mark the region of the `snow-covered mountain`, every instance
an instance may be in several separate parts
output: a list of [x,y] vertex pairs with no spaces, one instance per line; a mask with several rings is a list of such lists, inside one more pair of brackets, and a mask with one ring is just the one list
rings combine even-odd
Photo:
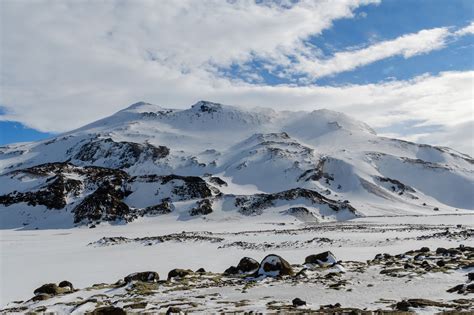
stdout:
[[249,110],[205,101],[201,101],[184,110],[170,109],[142,102],[137,103],[111,116],[70,132],[40,142],[16,144],[0,147],[0,220],[2,228],[19,227],[73,226],[80,224],[96,224],[103,221],[130,222],[140,217],[164,215],[186,220],[205,217],[209,221],[260,215],[314,222],[349,219],[357,216],[417,213],[449,212],[474,208],[473,158],[450,149],[419,144],[377,136],[370,127],[343,114],[323,109],[310,112],[275,111],[268,109]]

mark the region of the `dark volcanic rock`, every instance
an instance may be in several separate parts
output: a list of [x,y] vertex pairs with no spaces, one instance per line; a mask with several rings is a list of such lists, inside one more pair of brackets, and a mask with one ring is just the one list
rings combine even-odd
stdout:
[[354,213],[357,210],[347,203],[333,200],[325,197],[317,192],[312,190],[301,188],[295,188],[283,192],[268,194],[256,194],[252,196],[238,196],[235,201],[235,206],[239,208],[239,212],[245,215],[252,215],[261,214],[264,209],[274,206],[276,201],[285,200],[289,201],[301,198],[306,199],[313,204],[324,204],[335,211],[346,209]]
[[189,269],[172,269],[168,274],[168,280],[172,279],[173,278],[180,277],[178,278],[183,278],[188,275],[193,274],[193,271]]
[[406,185],[399,181],[395,179],[381,177],[377,177],[377,179],[378,181],[384,183],[388,183],[392,185],[390,187],[393,192],[396,192],[400,194],[400,195],[406,192],[408,192],[412,193],[416,192],[413,188],[407,185]]
[[102,307],[96,308],[96,309],[88,314],[92,315],[126,315],[126,311],[119,307],[113,306],[104,306]]
[[321,266],[329,266],[335,264],[337,261],[336,257],[329,251],[325,252],[308,256],[305,259],[305,264],[317,264]]
[[409,311],[409,308],[415,308],[436,307],[449,307],[450,305],[440,302],[430,300],[426,299],[407,299],[409,300],[404,300],[400,302],[396,303],[395,308],[397,310],[406,312]]
[[173,192],[175,195],[187,197],[182,200],[190,199],[207,198],[212,196],[212,192],[205,181],[201,177],[193,176],[166,175],[161,177],[162,184],[166,184],[171,181],[181,181],[185,183],[181,185],[176,184],[173,190]]
[[464,294],[465,293],[474,293],[474,283],[470,283],[472,284],[460,284],[453,287],[447,290],[447,292],[452,293]]
[[169,198],[163,200],[161,200],[163,201],[159,204],[147,207],[143,210],[141,214],[144,215],[151,215],[149,216],[158,215],[167,214],[172,212],[172,206],[170,202]]
[[169,148],[162,146],[156,147],[147,143],[143,144],[130,142],[116,142],[109,138],[104,139],[97,139],[83,145],[74,156],[74,159],[85,162],[93,163],[99,160],[108,167],[115,168],[127,168],[135,164],[141,160],[151,159],[152,161],[163,158],[169,155]]
[[447,252],[449,251],[445,248],[440,247],[436,249],[436,253],[442,255],[449,253]]
[[31,206],[42,205],[46,206],[49,209],[63,209],[66,205],[66,197],[70,194],[78,195],[82,187],[81,181],[68,178],[61,174],[58,174],[46,180],[45,184],[41,189],[34,191],[22,193],[20,192],[13,192],[6,195],[0,196],[0,204],[7,206],[18,203],[24,202]]
[[49,284],[45,284],[38,288],[34,290],[34,295],[43,294],[55,295],[67,292],[71,291],[70,290],[69,288],[61,287],[60,287],[53,283],[47,283]]
[[238,267],[232,266],[230,267],[224,271],[224,274],[232,275],[233,274],[248,274],[256,272],[260,266],[260,264],[254,259],[249,257],[245,257],[240,260],[238,265],[236,266]]
[[218,186],[226,186],[228,185],[225,181],[218,177],[211,177],[209,178],[209,182],[210,182]]
[[74,217],[74,222],[77,223],[84,221],[101,221],[99,220],[112,221],[122,219],[129,222],[135,218],[127,204],[122,201],[129,192],[122,190],[119,186],[118,190],[114,183],[108,182],[103,182],[93,193],[88,196],[77,206],[73,209]]
[[274,254],[270,254],[264,258],[260,264],[260,267],[257,272],[257,275],[278,276],[293,275],[293,270],[290,264],[286,260],[279,256]]
[[[197,176],[184,176],[172,174],[163,176],[154,174],[152,175],[133,176],[129,181],[131,183],[137,182],[152,183],[156,183],[158,186],[158,190],[161,190],[160,186],[167,186],[165,189],[170,200],[177,201],[195,199],[202,199],[212,197],[213,193],[218,194],[219,190],[206,182],[205,180]],[[171,188],[171,194],[168,193]]]
[[[129,219],[130,215],[130,210],[127,205],[121,201],[129,192],[125,189],[128,176],[125,172],[118,170],[92,166],[82,167],[76,166],[70,163],[48,163],[20,170],[14,171],[6,175],[13,177],[18,176],[31,176],[39,180],[40,189],[24,193],[20,193],[15,191],[7,195],[0,196],[0,204],[8,205],[21,202],[25,202],[32,206],[43,205],[50,209],[62,209],[67,205],[66,201],[68,197],[78,197],[86,186],[88,190],[97,187],[95,191],[82,200],[82,202],[73,210],[74,214],[74,221],[77,223],[83,220],[95,221],[104,220]],[[70,174],[81,177],[81,180],[70,178]]]
[[212,204],[210,200],[208,199],[205,199],[198,201],[196,207],[192,208],[189,212],[190,215],[192,216],[201,215],[205,215],[213,212],[212,208]]
[[180,314],[182,312],[181,308],[175,306],[171,306],[167,309],[166,314],[166,315],[173,314]]
[[309,181],[317,181],[323,178],[327,181],[331,180],[332,182],[334,179],[334,177],[323,171],[324,167],[325,164],[327,160],[326,158],[321,158],[323,159],[320,159],[316,167],[317,168],[307,170],[298,177],[297,181],[302,181],[300,180]]
[[127,284],[133,281],[152,282],[155,282],[159,280],[159,276],[157,272],[151,271],[144,271],[146,272],[141,272],[133,273],[125,277],[124,280]]
[[256,271],[259,268],[260,264],[254,259],[249,257],[245,257],[240,260],[238,265],[237,266],[238,269],[244,273],[248,273]]
[[61,281],[58,286],[61,288],[70,288],[70,290],[74,290],[73,284],[70,282],[66,280],[62,281]]
[[304,301],[299,298],[296,298],[292,300],[292,305],[295,307],[306,305],[306,301]]

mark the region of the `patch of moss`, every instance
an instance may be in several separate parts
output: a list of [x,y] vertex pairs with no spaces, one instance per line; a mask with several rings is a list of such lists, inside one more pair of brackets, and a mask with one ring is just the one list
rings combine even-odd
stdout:
[[157,283],[145,282],[137,281],[132,284],[127,290],[130,294],[131,293],[139,295],[151,295],[155,294],[159,287]]

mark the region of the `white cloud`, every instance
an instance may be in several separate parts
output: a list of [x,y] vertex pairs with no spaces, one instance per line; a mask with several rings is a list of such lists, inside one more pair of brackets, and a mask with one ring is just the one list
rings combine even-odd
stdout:
[[[252,1],[140,1],[138,6],[136,1],[84,1],[74,2],[50,1],[22,1],[0,0],[1,24],[1,104],[8,112],[0,118],[16,120],[43,131],[66,131],[110,114],[136,101],[143,100],[169,107],[185,107],[200,99],[207,99],[230,104],[271,107],[278,109],[308,109],[326,108],[343,111],[378,128],[394,125],[401,121],[416,118],[428,124],[444,125],[444,135],[448,135],[459,126],[472,120],[473,72],[448,72],[433,76],[423,76],[407,81],[395,81],[377,84],[334,87],[328,86],[269,86],[262,84],[252,84],[221,77],[214,66],[224,67],[234,63],[243,64],[256,56],[264,58],[284,67],[294,66],[287,56],[319,56],[317,48],[305,46],[302,40],[327,28],[335,19],[353,17],[353,12],[358,6],[378,1],[302,1],[285,8],[271,4],[257,5]],[[401,54],[407,57],[441,47],[448,31],[444,28],[424,31],[350,52],[342,52],[333,57],[346,62],[334,63],[331,73],[355,66],[345,54],[356,54],[358,60],[374,60],[373,54],[382,59],[394,54]],[[258,82],[261,78],[250,73],[250,78]],[[444,139],[440,136],[429,140],[435,142]],[[422,37],[423,43],[413,44]]]
[[[302,39],[328,28],[335,19],[352,17],[354,9],[361,5],[376,3],[380,0],[303,1],[283,7],[271,3],[257,4],[253,0],[231,1],[211,0],[197,1],[192,0],[174,1],[60,1],[50,0],[24,1],[7,0],[0,1],[2,50],[0,75],[2,88],[0,104],[7,108],[11,115],[35,128],[60,131],[89,120],[93,117],[109,114],[111,110],[160,91],[164,97],[177,89],[188,90],[196,95],[202,90],[195,87],[203,84],[216,86],[226,84],[216,78],[215,66],[225,67],[233,63],[242,63],[251,59],[256,54],[284,62],[284,51],[304,50]],[[74,119],[67,118],[74,111]]]
[[435,29],[423,30],[414,34],[404,35],[392,40],[384,41],[374,44],[363,49],[339,52],[330,58],[325,60],[305,57],[298,58],[298,63],[295,68],[297,72],[309,74],[314,79],[346,71],[353,70],[357,68],[380,60],[399,55],[408,58],[445,47],[447,39],[451,34],[448,28],[433,28]]
[[446,130],[443,130],[438,132],[422,134],[417,134],[407,137],[407,140],[418,142],[427,143],[434,143],[439,145],[444,146],[455,148],[462,153],[469,154],[471,157],[474,156],[474,121],[471,120],[467,122],[458,124],[453,126],[449,126]]
[[471,22],[469,25],[455,32],[455,35],[460,36],[468,35],[473,34],[474,34],[474,22]]

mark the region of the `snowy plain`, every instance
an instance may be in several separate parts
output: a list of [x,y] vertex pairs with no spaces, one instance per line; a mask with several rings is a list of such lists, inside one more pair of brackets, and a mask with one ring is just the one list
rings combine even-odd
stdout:
[[[307,226],[297,221],[267,220],[259,218],[211,221],[200,220],[178,221],[173,217],[145,218],[127,225],[101,225],[93,229],[86,228],[35,230],[1,230],[0,256],[1,270],[0,292],[2,307],[11,301],[30,299],[34,289],[45,283],[67,280],[79,288],[102,282],[112,283],[128,274],[139,271],[153,270],[164,276],[173,268],[188,268],[195,270],[202,267],[215,272],[222,272],[231,265],[235,265],[242,257],[249,256],[259,261],[268,254],[277,253],[292,263],[302,263],[307,255],[331,250],[339,260],[371,260],[377,253],[396,254],[426,246],[434,249],[438,247],[456,247],[461,244],[473,246],[472,240],[427,239],[423,240],[403,239],[428,234],[418,227],[441,229],[448,227],[454,230],[459,223],[468,228],[474,228],[474,213],[451,213],[436,215],[420,215],[358,218],[350,221],[321,224],[321,230],[297,231],[291,234],[277,234],[272,230],[297,229]],[[219,248],[223,243],[195,242],[167,242],[147,246],[143,244],[132,243],[109,246],[92,246],[87,244],[97,241],[103,237],[123,236],[129,238],[164,235],[183,231],[208,232],[224,235],[225,243],[240,241],[278,244],[290,241],[303,241],[318,237],[325,237],[334,240],[334,244],[312,244],[299,248],[293,247],[263,249]],[[421,294],[417,287],[387,290],[385,298],[408,297],[419,295],[429,298],[450,296],[444,289],[459,281],[462,277],[445,276],[426,286],[432,289]],[[334,303],[342,299],[341,295],[330,291],[306,293],[304,288],[296,291],[268,292],[264,290],[258,294],[267,295],[303,296],[314,303]],[[362,300],[358,294],[349,294],[344,302],[345,306],[362,306],[378,294],[374,288],[374,296],[366,295],[367,300]],[[245,234],[231,235],[227,233],[249,231]],[[363,225],[366,229],[344,229]]]

